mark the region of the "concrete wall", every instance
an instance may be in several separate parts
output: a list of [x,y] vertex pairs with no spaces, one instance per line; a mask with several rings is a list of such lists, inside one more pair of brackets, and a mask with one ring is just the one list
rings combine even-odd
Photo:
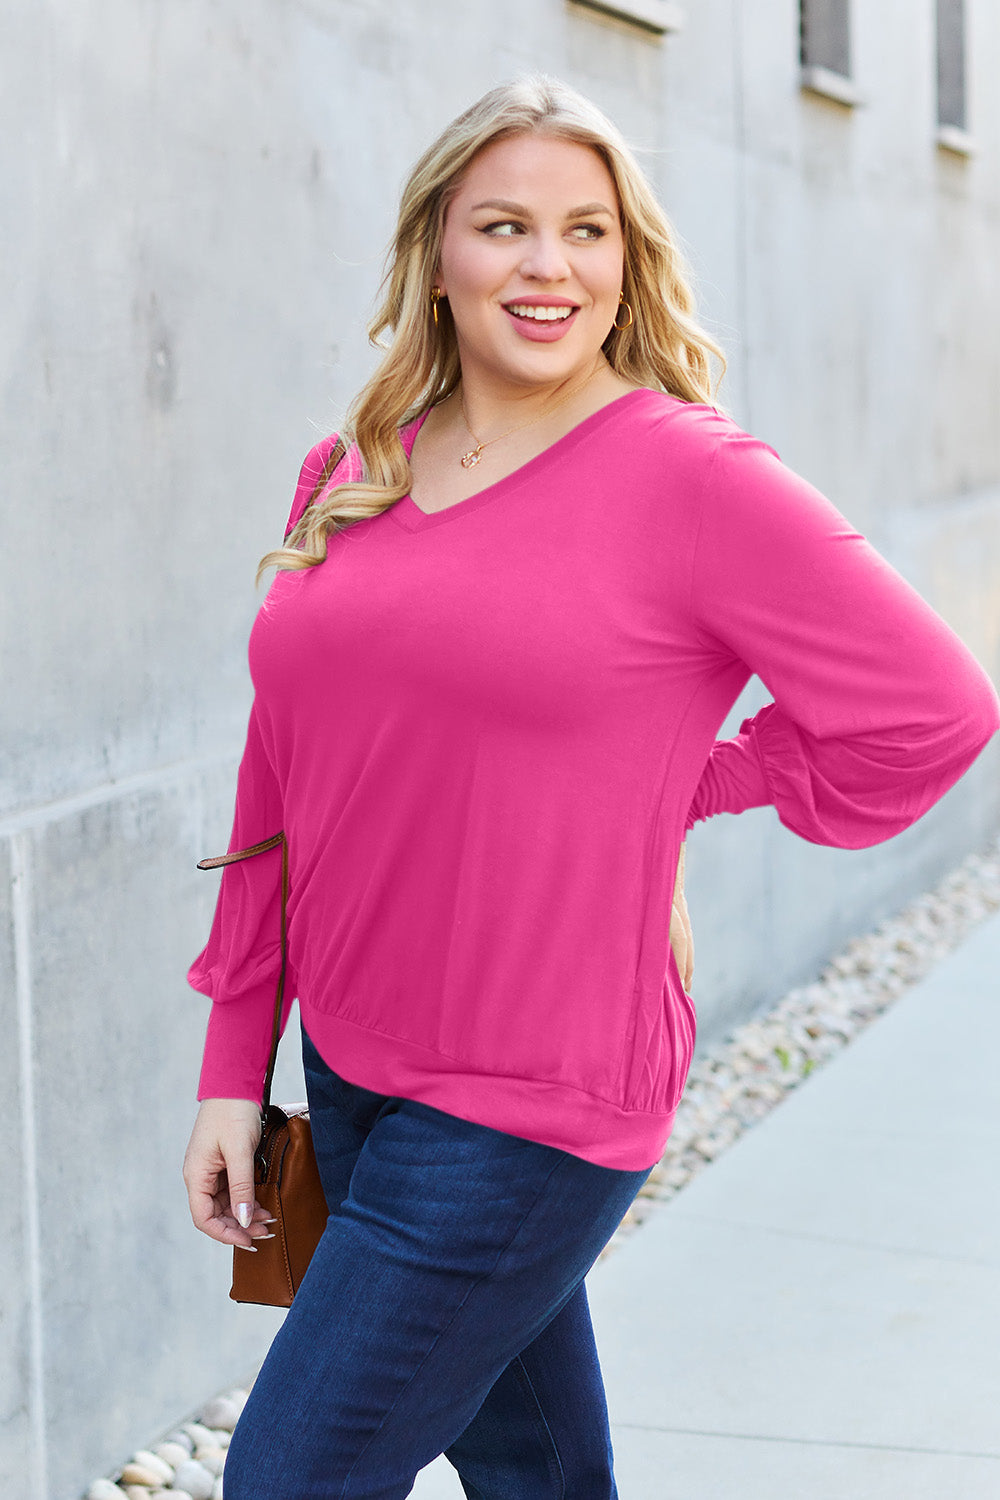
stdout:
[[[0,56],[0,213],[11,298],[0,310],[3,589],[0,628],[8,725],[0,768],[0,977],[5,1035],[0,1074],[11,1117],[0,1277],[5,1362],[0,1379],[0,1490],[35,1500],[61,1500],[260,1358],[277,1316],[227,1303],[228,1257],[190,1229],[179,1167],[190,1124],[207,1002],[187,991],[183,972],[206,935],[216,883],[192,865],[224,846],[250,689],[244,663],[256,560],[279,532],[302,453],[337,421],[372,360],[363,334],[403,173],[432,133],[493,82],[531,66],[557,73],[598,99],[639,146],[697,266],[704,314],[733,355],[724,397],[736,416],[832,497],[956,627],[994,676],[1000,674],[1000,462],[997,286],[1000,16],[991,0],[970,0],[972,127],[982,149],[966,160],[934,146],[933,0],[857,4],[854,55],[864,106],[851,110],[799,91],[793,0],[699,0],[681,31],[662,39],[560,0],[438,0],[211,0],[199,5],[152,0],[0,0],[7,40]],[[901,904],[996,827],[1000,806],[995,745],[953,792],[905,836],[861,854],[821,849],[791,837],[768,809],[698,828],[689,841],[689,891],[698,942],[698,991],[705,1039],[807,974],[843,939]],[[751,683],[728,728],[766,696]],[[279,1093],[299,1092],[290,1054]]]

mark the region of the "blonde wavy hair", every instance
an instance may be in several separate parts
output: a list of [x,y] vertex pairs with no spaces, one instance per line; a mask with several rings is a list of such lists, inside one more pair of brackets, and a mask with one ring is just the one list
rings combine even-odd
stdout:
[[619,197],[624,244],[624,296],[634,312],[630,326],[611,330],[602,350],[616,373],[639,385],[662,390],[687,402],[712,402],[711,357],[725,370],[723,351],[697,323],[687,270],[670,225],[622,134],[592,102],[556,79],[538,73],[493,88],[452,122],[416,163],[402,193],[397,226],[381,291],[382,301],[368,329],[370,342],[383,348],[383,334],[392,334],[384,357],[350,407],[342,437],[358,446],[362,476],[329,488],[329,472],[322,475],[308,507],[281,547],[267,553],[259,565],[257,578],[269,567],[300,570],[325,561],[329,536],[390,507],[409,492],[413,477],[398,429],[452,393],[461,375],[457,340],[447,301],[441,299],[437,324],[433,319],[429,294],[438,265],[446,210],[474,156],[493,141],[518,134],[538,133],[592,147],[608,168]]

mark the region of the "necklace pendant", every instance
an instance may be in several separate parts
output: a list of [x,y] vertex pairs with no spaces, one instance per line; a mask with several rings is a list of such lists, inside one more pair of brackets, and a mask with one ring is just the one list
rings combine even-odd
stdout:
[[470,469],[474,467],[480,462],[481,452],[481,445],[477,448],[466,453],[462,456],[460,461],[463,468]]

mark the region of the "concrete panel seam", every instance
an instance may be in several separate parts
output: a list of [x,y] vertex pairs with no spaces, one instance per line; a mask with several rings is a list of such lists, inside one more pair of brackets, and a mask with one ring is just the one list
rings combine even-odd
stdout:
[[28,835],[22,832],[11,840],[12,907],[22,1133],[26,1269],[29,1303],[29,1419],[35,1453],[33,1490],[38,1500],[48,1500],[44,1366],[44,1337],[41,1274],[33,1040],[31,949],[31,850]]
[[846,1440],[834,1438],[804,1436],[782,1433],[761,1433],[732,1431],[719,1428],[699,1428],[663,1425],[651,1425],[620,1419],[611,1419],[611,1429],[629,1430],[762,1443],[792,1444],[801,1446],[933,1456],[996,1460],[998,1455],[991,1451],[972,1450]]
[[754,421],[751,362],[755,353],[748,334],[750,298],[748,249],[750,238],[746,80],[744,73],[746,55],[743,30],[743,13],[737,5],[733,11],[732,47],[733,111],[734,142],[736,153],[734,215],[735,255],[736,269],[734,288],[738,313],[737,325],[741,330],[742,358],[740,362],[740,395],[742,416],[748,430],[752,430]]
[[185,780],[195,778],[202,772],[238,762],[239,746],[200,758],[174,762],[118,780],[98,784],[81,793],[22,809],[0,820],[0,837],[15,837],[20,833],[42,828],[97,806],[123,799],[138,793],[158,790]]
[[[756,1222],[710,1213],[697,1212],[685,1208],[678,1216],[681,1222],[704,1223],[733,1230],[748,1231],[758,1235],[832,1246],[865,1254],[927,1261],[943,1265],[952,1264],[977,1267],[989,1271],[996,1271],[996,1259],[956,1253],[950,1254],[936,1250],[920,1250],[911,1245],[889,1244],[879,1241],[790,1228],[785,1225]],[[810,1129],[806,1126],[802,1134],[809,1135]]]

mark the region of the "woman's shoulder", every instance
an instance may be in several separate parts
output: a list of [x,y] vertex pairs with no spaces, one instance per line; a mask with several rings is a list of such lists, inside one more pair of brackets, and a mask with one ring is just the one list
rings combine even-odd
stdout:
[[663,391],[643,387],[633,390],[623,415],[636,439],[646,439],[652,447],[666,443],[676,452],[679,446],[706,458],[713,457],[720,447],[732,443],[745,442],[769,446],[743,429],[724,409],[707,402],[693,402]]
[[318,489],[336,478],[338,482],[353,476],[356,465],[356,446],[343,440],[338,432],[333,432],[318,441],[307,453],[301,465],[285,531],[286,538],[302,516]]
[[647,479],[655,486],[667,475],[690,492],[715,499],[770,485],[788,473],[777,451],[766,441],[750,433],[723,409],[706,402],[691,402],[665,392],[645,389],[636,391],[623,410],[626,431],[618,430],[616,447],[619,455],[627,454],[627,462],[638,480]]

